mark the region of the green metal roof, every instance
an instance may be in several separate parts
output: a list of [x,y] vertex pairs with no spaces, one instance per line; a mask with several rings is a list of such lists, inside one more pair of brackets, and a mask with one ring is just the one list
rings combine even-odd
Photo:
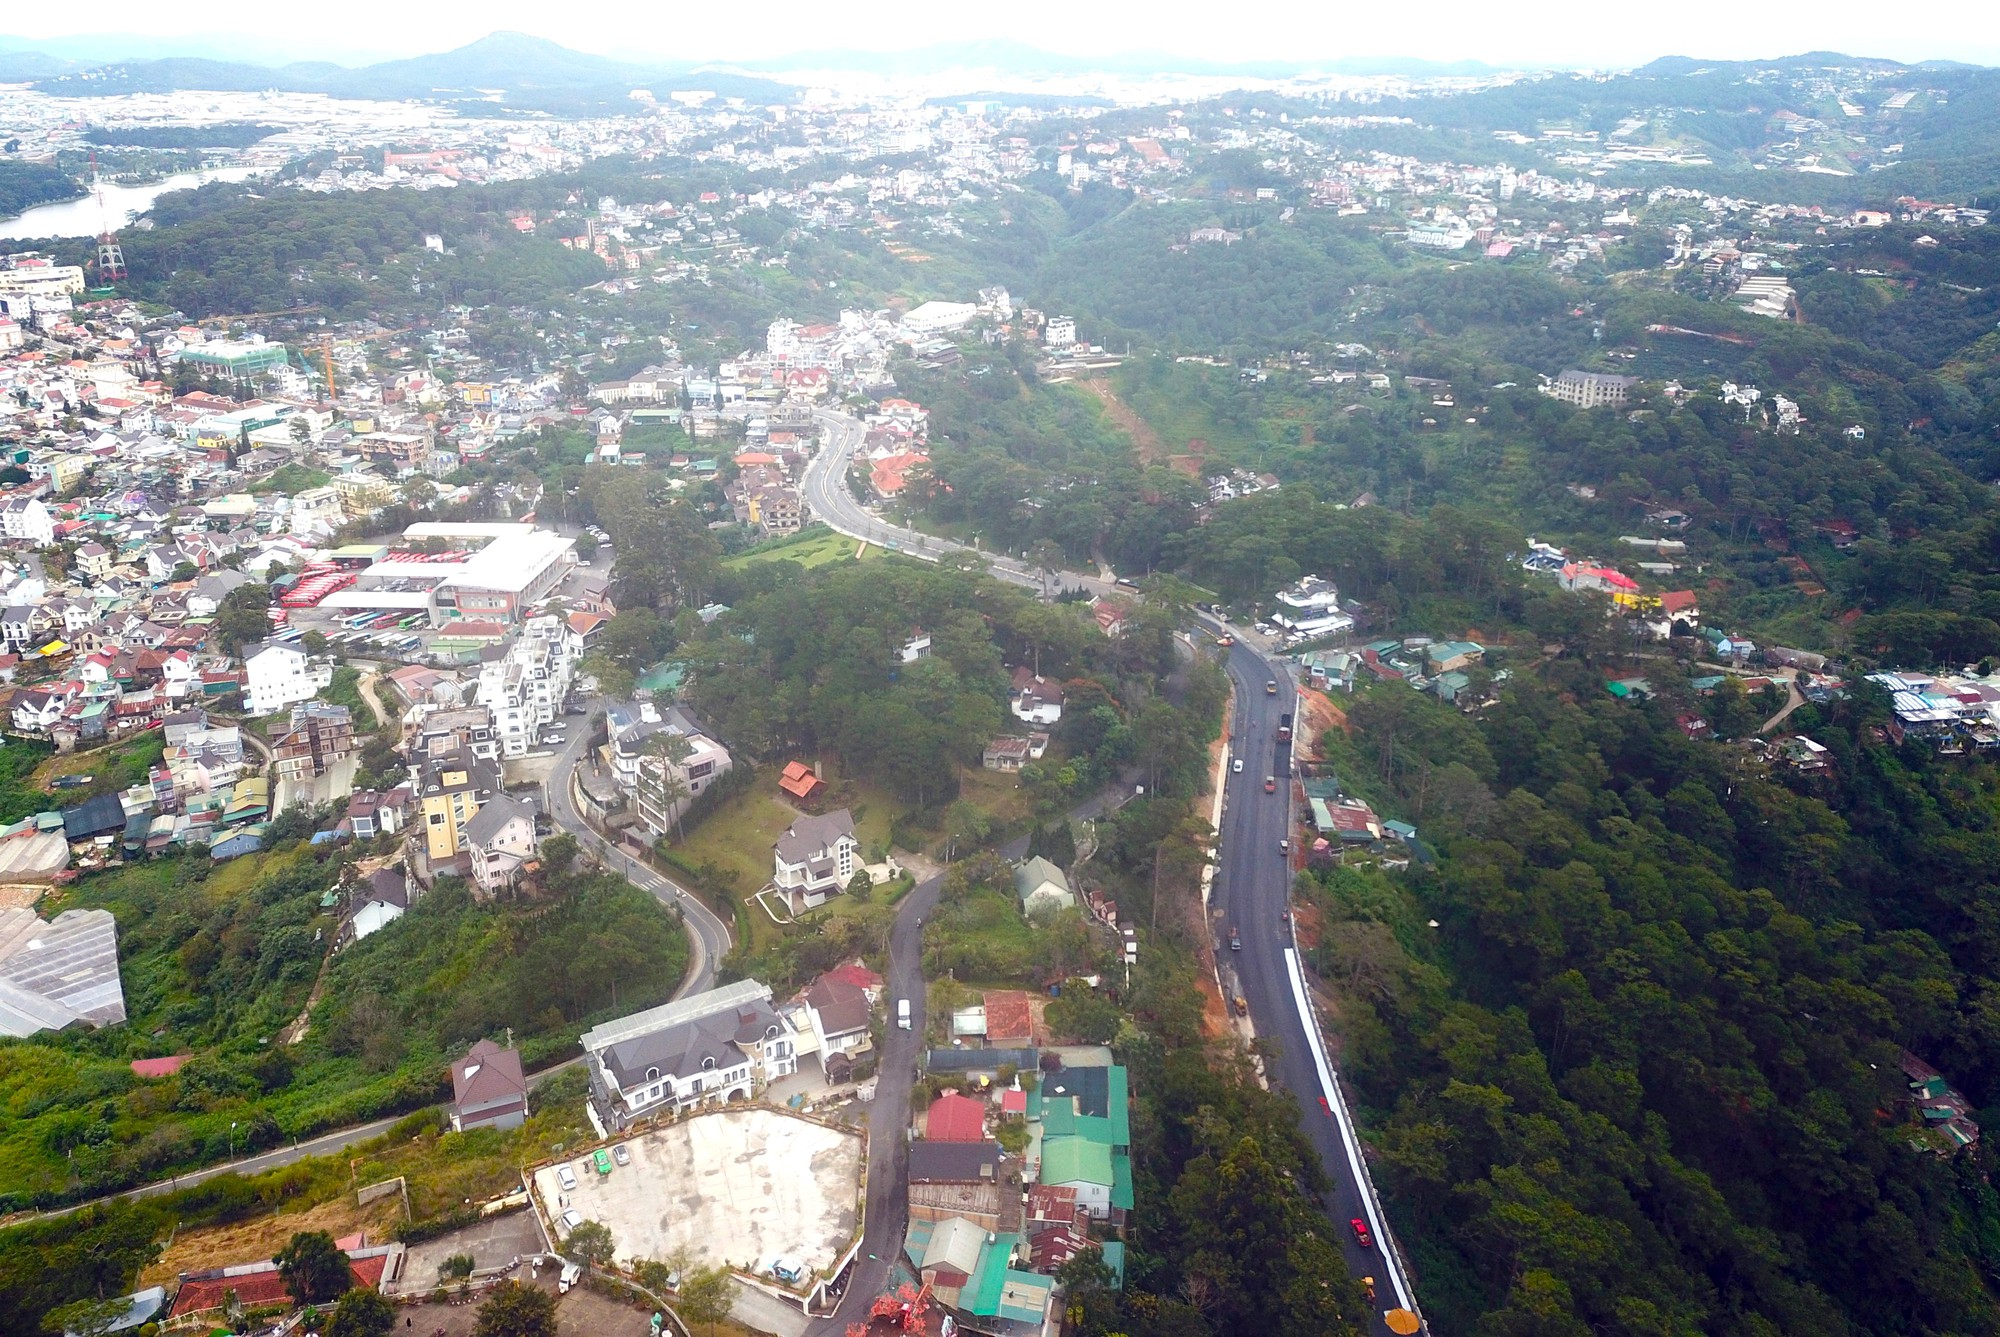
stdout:
[[971,1313],[982,1316],[993,1316],[998,1312],[1003,1289],[1010,1267],[1014,1248],[1020,1238],[1017,1234],[1003,1233],[995,1236],[985,1247],[981,1254],[977,1272],[961,1291],[961,1302]]
[[1098,1142],[1079,1136],[1062,1136],[1051,1138],[1045,1136],[1043,1141],[1040,1182],[1051,1185],[1090,1183],[1111,1187],[1115,1185],[1112,1151],[1108,1143]]
[[1123,1241],[1112,1240],[1104,1242],[1100,1245],[1103,1263],[1112,1271],[1114,1288],[1122,1290],[1125,1280],[1126,1247]]
[[1116,1208],[1130,1211],[1134,1205],[1134,1196],[1132,1166],[1130,1156],[1124,1153],[1114,1153],[1112,1160],[1113,1179],[1112,1184],[1111,1205]]

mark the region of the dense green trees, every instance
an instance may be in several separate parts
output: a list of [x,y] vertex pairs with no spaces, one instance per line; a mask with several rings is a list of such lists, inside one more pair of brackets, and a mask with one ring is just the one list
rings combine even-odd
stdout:
[[1881,708],[1864,695],[1834,711],[1793,717],[1840,754],[1837,779],[1783,784],[1730,748],[1682,738],[1666,705],[1626,705],[1584,688],[1590,678],[1559,665],[1556,682],[1518,681],[1478,726],[1414,719],[1387,688],[1354,704],[1358,752],[1395,758],[1392,786],[1407,794],[1416,769],[1466,763],[1501,793],[1480,823],[1430,825],[1443,857],[1401,889],[1378,874],[1336,869],[1315,883],[1329,918],[1316,963],[1344,988],[1347,1067],[1375,1118],[1390,1210],[1415,1248],[1433,1322],[1467,1331],[1977,1331],[2000,1322],[1990,1281],[2000,1206],[1982,1186],[1983,1147],[1946,1161],[1920,1145],[1897,1060],[1905,1047],[1940,1065],[1980,1103],[1991,1100],[2000,1052],[1979,1020],[1992,956],[1979,905],[1991,892],[1991,828],[2000,779],[1986,762],[1965,770],[1871,741]]

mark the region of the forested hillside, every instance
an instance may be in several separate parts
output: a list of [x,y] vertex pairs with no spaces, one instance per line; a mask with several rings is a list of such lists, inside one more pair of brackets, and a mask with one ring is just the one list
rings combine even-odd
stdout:
[[1330,869],[1309,890],[1330,917],[1317,963],[1338,984],[1348,1068],[1372,1113],[1391,1209],[1413,1245],[1433,1319],[1442,1329],[1494,1333],[1745,1331],[1794,1333],[1988,1331],[1999,1322],[2000,1202],[1987,1182],[1986,1143],[1951,1159],[1914,1116],[1898,1055],[1906,1049],[1948,1072],[1979,1106],[2000,1095],[2000,1032],[1992,1023],[1995,944],[1984,906],[1995,894],[1994,810],[2000,775],[1882,746],[1869,731],[1887,712],[1868,695],[1793,718],[1834,751],[1831,779],[1774,774],[1739,750],[1686,739],[1667,705],[1614,702],[1573,659],[1511,689],[1475,727],[1395,686],[1350,710],[1359,731],[1338,750],[1355,774],[1393,797],[1399,776],[1471,760],[1495,799],[1471,824],[1441,826],[1438,865],[1394,883],[1377,873]]

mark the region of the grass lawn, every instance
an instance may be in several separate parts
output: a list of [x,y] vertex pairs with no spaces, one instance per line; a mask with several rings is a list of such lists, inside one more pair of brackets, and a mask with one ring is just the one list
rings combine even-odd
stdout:
[[[828,532],[801,536],[793,541],[764,550],[725,559],[723,566],[732,569],[741,569],[751,564],[779,560],[795,561],[808,568],[823,566],[855,557],[859,546],[858,542],[843,535]],[[879,556],[881,550],[871,544],[863,559]]]
[[[755,784],[704,819],[674,851],[695,865],[721,870],[737,898],[747,899],[772,878],[772,845],[801,813],[782,799],[777,788],[778,766],[760,767]],[[865,860],[887,845],[891,819],[903,806],[884,790],[860,781],[833,781],[823,810],[847,807],[853,816]],[[752,926],[752,950],[761,953],[786,933],[784,928],[773,923],[760,907],[750,904],[747,917]]]
[[948,971],[959,981],[970,986],[990,985],[1017,986],[1034,978],[1037,949],[1036,931],[1021,913],[1012,890],[978,889],[959,899],[943,903],[923,929],[925,974],[935,976]]
[[1030,794],[1021,785],[1017,774],[973,768],[960,771],[960,797],[982,810],[999,826],[1010,826],[1032,818],[1034,805]]

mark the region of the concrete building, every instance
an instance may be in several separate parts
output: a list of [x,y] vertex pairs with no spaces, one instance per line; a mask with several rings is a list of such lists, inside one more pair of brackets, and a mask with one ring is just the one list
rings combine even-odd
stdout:
[[590,1071],[589,1114],[601,1135],[629,1127],[634,1121],[701,1105],[747,1100],[761,1084],[797,1071],[797,1034],[772,1004],[770,987],[754,980],[743,980],[592,1028],[581,1037]]
[[424,851],[433,866],[456,863],[464,849],[464,829],[483,805],[501,791],[498,776],[491,764],[460,748],[439,757],[429,758],[421,765],[417,791],[420,830]]
[[270,714],[312,698],[332,684],[333,666],[331,660],[312,658],[294,644],[273,641],[247,647],[244,659],[244,693],[246,709],[252,716]]
[[[499,536],[437,585],[433,617],[437,626],[453,620],[490,621],[511,624],[520,620],[527,609],[549,595],[575,567],[574,539],[530,528],[528,533]],[[411,526],[409,534],[429,526]]]
[[1568,369],[1542,388],[1542,393],[1581,408],[1622,407],[1627,403],[1631,390],[1640,382],[1635,377]]
[[10,541],[27,543],[39,547],[46,547],[54,542],[54,521],[46,505],[37,497],[13,497],[0,506],[0,536]]
[[276,778],[295,782],[307,782],[327,774],[338,763],[354,755],[356,748],[350,712],[347,707],[314,700],[293,705],[290,726],[272,745]]

